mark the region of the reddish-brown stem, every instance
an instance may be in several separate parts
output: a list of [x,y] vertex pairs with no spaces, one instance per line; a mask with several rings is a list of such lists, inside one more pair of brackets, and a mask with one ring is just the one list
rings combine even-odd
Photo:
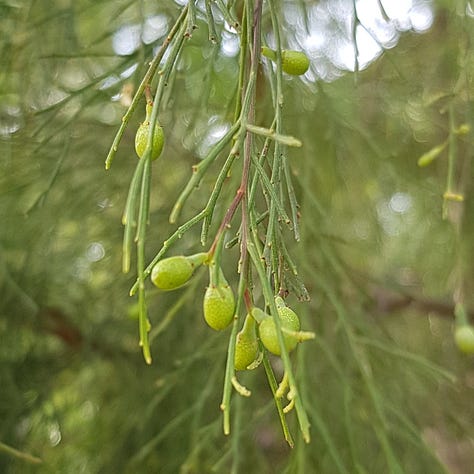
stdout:
[[243,197],[243,193],[241,187],[239,187],[236,194],[227,211],[221,223],[217,232],[214,240],[210,248],[208,253],[210,257],[214,255],[217,245],[221,236],[224,231],[229,225]]
[[[248,257],[247,253],[248,219],[247,194],[251,156],[251,148],[252,142],[250,132],[246,132],[242,175],[240,185],[233,200],[230,205],[220,225],[209,251],[211,257],[215,251],[222,234],[229,225],[240,203],[242,202],[241,244],[240,253],[241,255],[239,264],[241,272],[247,272],[247,263]],[[262,0],[257,0],[254,11],[253,20],[253,42],[251,56],[250,74],[254,74],[254,77],[257,77],[259,59],[260,55],[261,43],[260,39],[261,33],[261,22]],[[248,112],[248,116],[243,119],[243,122],[254,123],[255,97],[255,90],[256,86],[254,86]]]
[[251,296],[250,291],[246,288],[243,296],[247,311],[247,313],[250,313],[254,305],[253,304]]
[[[240,270],[245,277],[248,270],[248,251],[247,247],[248,237],[248,198],[247,194],[252,150],[252,137],[249,131],[247,132],[245,141],[244,158],[242,177],[240,188],[243,190],[242,203],[241,239],[240,252]],[[257,78],[258,68],[261,46],[261,22],[262,0],[257,0],[254,11],[253,20],[253,41],[251,59],[251,69],[250,74]],[[255,109],[255,86],[252,97],[250,102],[248,118],[250,123],[254,123]]]
[[148,85],[146,85],[144,93],[145,93],[146,101],[148,105],[153,105],[153,97],[151,93],[150,87],[149,83]]

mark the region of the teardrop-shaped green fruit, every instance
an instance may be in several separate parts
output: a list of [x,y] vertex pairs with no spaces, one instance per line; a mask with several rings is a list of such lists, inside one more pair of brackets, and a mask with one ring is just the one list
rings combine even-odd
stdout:
[[460,351],[466,354],[474,354],[474,329],[471,325],[465,324],[467,325],[458,326],[455,330],[455,341],[457,346]]
[[[141,158],[145,152],[148,140],[148,136],[151,130],[150,123],[152,106],[147,105],[147,109],[146,118],[144,122],[140,124],[135,137],[135,149],[139,158]],[[157,120],[155,124],[153,136],[153,140],[151,156],[151,160],[156,160],[161,154],[164,144],[164,135],[163,130]]]
[[[264,320],[260,325],[259,330],[260,338],[265,348],[270,352],[276,355],[281,355],[281,350],[279,345],[277,332],[275,324],[273,318],[269,317]],[[295,335],[283,333],[284,336],[285,346],[288,352],[291,352],[296,346],[298,342],[298,338]],[[282,323],[282,329],[286,328]]]
[[234,296],[231,287],[226,283],[222,283],[217,286],[210,285],[206,290],[203,302],[203,309],[205,321],[212,329],[219,330],[225,329],[231,322],[234,316]]
[[287,307],[278,307],[278,313],[283,325],[288,329],[294,331],[300,331],[300,322],[299,318],[296,313]]
[[[281,350],[279,345],[277,332],[275,323],[272,317],[268,317],[261,322],[259,328],[259,334],[263,345],[268,351],[276,355],[281,355]],[[289,308],[285,306],[280,306],[277,300],[277,309],[281,324],[281,328],[289,331],[296,332],[300,330],[300,322],[298,316]],[[285,346],[288,352],[290,352],[295,348],[299,341],[299,339],[296,335],[283,332]]]
[[190,256],[174,256],[161,260],[152,268],[151,279],[155,286],[163,290],[170,290],[178,288],[186,283],[191,277],[196,267],[202,264],[206,256],[205,252]]
[[244,370],[258,358],[258,343],[256,331],[255,321],[251,315],[247,315],[243,329],[237,334],[236,339],[234,362],[234,366],[236,370]]

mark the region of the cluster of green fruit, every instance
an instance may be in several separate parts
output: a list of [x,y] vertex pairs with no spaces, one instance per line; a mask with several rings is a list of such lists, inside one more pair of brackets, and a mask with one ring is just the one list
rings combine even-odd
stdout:
[[[226,279],[221,269],[207,253],[198,253],[190,256],[173,256],[159,261],[152,269],[151,280],[156,287],[163,290],[173,290],[179,288],[189,281],[196,268],[204,264],[209,266],[210,282],[203,297],[203,312],[206,323],[213,329],[219,331],[228,327],[234,319],[235,314],[235,300],[233,292]],[[281,350],[274,318],[255,306],[246,316],[243,326],[236,338],[234,366],[236,370],[254,369],[259,364],[259,338],[266,350],[275,355],[281,355]],[[300,331],[300,321],[295,312],[288,308],[282,298],[277,296],[275,300],[286,350],[290,353],[299,342],[314,338],[314,333],[310,332]]]
[[203,303],[204,317],[208,325],[215,330],[223,330],[230,324],[234,316],[234,312],[235,302],[233,292],[226,280],[220,267],[216,267],[215,263],[209,259],[208,253],[199,253],[188,256],[174,256],[161,260],[153,267],[151,275],[151,280],[156,287],[163,290],[173,290],[179,288],[189,281],[193,274],[196,268],[204,264],[209,265],[210,272],[210,283],[205,293]]
[[[260,358],[256,327],[258,324],[258,336],[263,345],[266,350],[275,355],[281,356],[281,347],[279,343],[278,334],[274,318],[255,306],[246,316],[243,327],[237,335],[236,340],[234,366],[236,370],[250,370],[259,365]],[[277,296],[275,300],[285,347],[288,353],[293,351],[299,342],[315,338],[314,332],[300,331],[300,321],[298,315],[286,305],[282,298]]]
[[[196,268],[204,264],[209,266],[210,283],[206,290],[203,301],[204,319],[212,329],[219,331],[229,326],[234,319],[235,313],[235,299],[232,289],[226,280],[222,270],[208,253],[199,253],[191,256],[176,256],[161,260],[152,268],[151,279],[155,286],[163,290],[172,290],[183,286],[192,276]],[[249,308],[242,330],[238,333],[235,348],[235,369],[240,370],[257,367],[260,355],[258,336],[264,348],[276,355],[282,354],[274,318],[258,308]],[[151,97],[147,97],[146,114],[145,121],[140,124],[135,136],[135,149],[139,159],[145,155],[152,134],[148,159],[155,160],[161,155],[165,141],[163,130],[157,119],[152,130],[152,121],[153,103]],[[275,301],[278,313],[285,346],[288,352],[292,351],[299,342],[314,337],[314,334],[300,331],[300,324],[298,316],[286,306],[282,299],[277,297]],[[308,70],[310,63],[308,57],[302,52],[286,50],[281,50],[281,69],[289,75],[302,75]],[[277,62],[277,52],[264,46],[261,51],[262,55],[273,61]]]

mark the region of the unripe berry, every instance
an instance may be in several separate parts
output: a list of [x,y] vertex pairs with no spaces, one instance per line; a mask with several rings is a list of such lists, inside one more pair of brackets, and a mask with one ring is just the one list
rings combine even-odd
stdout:
[[[285,303],[281,297],[277,296],[275,302],[277,309],[286,349],[289,353],[293,350],[299,342],[308,339],[313,339],[314,333],[299,332],[300,328],[300,321],[297,314],[285,305]],[[259,333],[261,342],[267,350],[273,354],[277,355],[281,355],[281,349],[278,340],[278,334],[273,317],[269,316],[260,321]]]
[[258,353],[258,342],[255,327],[255,321],[251,315],[247,315],[246,318],[243,329],[237,334],[236,341],[234,361],[234,366],[236,370],[244,370],[257,359]]
[[282,53],[282,68],[285,73],[292,75],[303,75],[308,70],[310,63],[309,58],[303,52],[295,51],[284,50]]
[[163,290],[172,290],[178,288],[186,283],[191,277],[196,267],[203,263],[207,254],[203,253],[190,256],[174,256],[161,260],[152,268],[151,279],[155,286]]
[[466,354],[474,354],[474,328],[469,324],[458,326],[455,330],[455,341],[457,346],[460,351]]
[[220,268],[213,259],[209,264],[209,270],[210,282],[209,286],[206,290],[203,302],[203,310],[205,320],[210,327],[215,330],[223,330],[230,324],[234,316],[234,308],[235,304],[233,292],[226,280],[221,268]]
[[284,325],[286,325],[287,329],[294,331],[300,331],[300,321],[298,315],[288,307],[286,305],[281,297],[276,297],[275,301],[280,319]]
[[[282,66],[282,70],[286,73],[292,75],[301,75],[305,73],[309,69],[310,63],[309,59],[306,54],[300,51],[286,50],[282,50],[281,53]],[[276,52],[267,47],[262,47],[262,54],[267,57],[273,61],[277,60]]]
[[[135,149],[139,158],[141,158],[145,152],[148,141],[148,137],[151,129],[150,125],[152,106],[147,103],[146,110],[146,117],[144,122],[140,124],[135,137]],[[163,130],[157,120],[154,128],[153,139],[151,156],[151,160],[156,160],[160,155],[162,151],[164,143],[164,135]]]
[[234,315],[234,297],[233,292],[229,285],[225,282],[216,286],[210,285],[206,290],[203,302],[203,310],[205,320],[210,327],[215,330],[224,330],[231,322]]
[[[286,306],[281,298],[277,297],[276,300],[277,309],[280,320],[284,338],[285,346],[288,352],[291,352],[296,346],[300,340],[296,334],[292,334],[284,331],[286,330],[294,333],[300,331],[300,322],[298,316],[291,309]],[[267,317],[260,323],[259,330],[260,339],[265,348],[270,352],[276,355],[281,355],[281,351],[278,339],[278,335],[273,317]]]

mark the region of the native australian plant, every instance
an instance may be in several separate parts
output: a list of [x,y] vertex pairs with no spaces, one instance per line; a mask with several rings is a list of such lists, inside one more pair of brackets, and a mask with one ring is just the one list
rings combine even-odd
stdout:
[[420,473],[471,472],[472,464],[473,244],[473,2],[465,0],[346,0],[220,0],[104,1],[22,2],[0,1],[0,216],[0,473],[136,472],[191,473],[223,472]]
[[[287,238],[299,239],[298,208],[288,160],[291,147],[299,147],[303,144],[296,138],[286,135],[282,112],[284,105],[286,75],[303,75],[310,66],[308,57],[302,52],[282,49],[277,3],[273,1],[265,2],[268,32],[263,29],[264,0],[246,1],[237,17],[234,9],[218,3],[219,13],[238,34],[240,42],[238,85],[231,99],[234,108],[233,119],[226,133],[199,164],[193,167],[191,176],[171,210],[170,223],[179,223],[182,210],[191,194],[202,192],[198,187],[213,163],[220,163],[220,170],[214,177],[214,187],[203,210],[180,225],[172,235],[167,237],[151,262],[145,262],[145,248],[150,206],[152,162],[162,155],[161,160],[172,166],[173,157],[166,152],[166,135],[159,123],[164,91],[196,26],[196,7],[192,1],[184,7],[162,46],[152,60],[125,116],[106,160],[106,169],[110,168],[119,142],[132,114],[145,97],[147,116],[136,132],[135,149],[140,158],[131,181],[124,214],[123,271],[127,272],[131,269],[132,244],[136,242],[136,264],[137,280],[130,295],[138,294],[139,322],[139,340],[146,363],[151,364],[152,358],[148,336],[151,326],[147,313],[146,280],[151,275],[152,282],[160,289],[169,290],[180,287],[192,277],[195,267],[203,264],[209,266],[209,285],[203,297],[203,317],[211,328],[220,331],[231,325],[221,409],[224,413],[224,433],[230,433],[230,405],[232,386],[240,395],[248,396],[251,392],[237,381],[236,371],[256,368],[261,360],[272,389],[285,436],[289,444],[293,443],[284,414],[295,407],[304,440],[310,442],[309,424],[301,395],[298,389],[289,354],[301,341],[314,338],[314,332],[301,332],[299,318],[282,300],[291,295],[303,300],[310,298],[303,283],[299,281],[297,266],[287,250]],[[186,237],[186,231],[198,224],[202,225],[201,239],[194,247],[207,246],[208,250],[192,256],[175,256],[164,258],[177,239]],[[269,82],[272,93],[272,112],[264,115],[272,118],[264,123],[258,123],[256,114],[258,81]],[[233,288],[224,275],[221,262],[224,251],[237,244],[240,253],[234,267],[238,280]],[[284,365],[284,377],[279,387],[275,385],[275,376],[268,360],[268,352],[281,357]],[[234,198],[225,205],[227,210],[221,218],[215,213],[216,205],[222,199],[223,185],[235,186]],[[219,41],[218,27],[214,21],[210,2],[205,2],[210,42]],[[269,34],[274,38],[274,50],[264,44]],[[282,408],[282,397],[286,392],[289,404]],[[263,67],[266,74],[258,74]]]

